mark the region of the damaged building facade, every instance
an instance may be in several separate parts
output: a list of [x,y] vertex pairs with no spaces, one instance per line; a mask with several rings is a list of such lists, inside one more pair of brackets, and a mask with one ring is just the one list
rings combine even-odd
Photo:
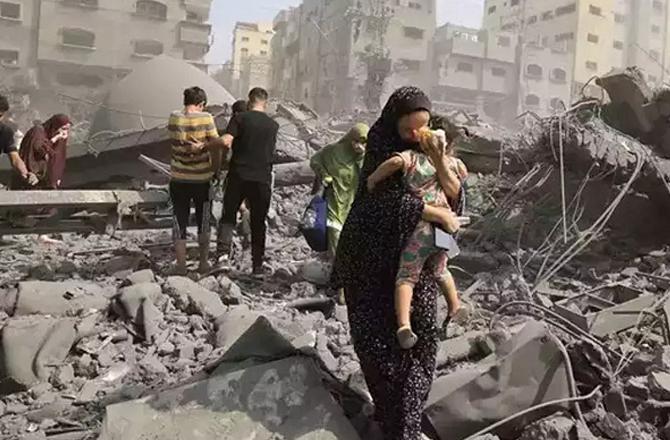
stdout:
[[34,91],[30,94],[34,104],[45,111],[59,110],[59,94],[85,99],[96,95],[149,59],[162,54],[185,60],[205,70],[204,57],[210,47],[211,26],[207,22],[212,0],[66,0],[60,1],[8,0],[0,2],[0,68],[4,77],[6,72],[13,73],[13,81],[6,86],[15,89],[15,83],[25,82],[25,78],[33,78]]
[[383,85],[382,100],[399,86],[413,84],[428,87],[431,66],[427,61],[429,46],[436,28],[436,0],[400,0],[391,4],[377,0],[324,2],[313,0],[304,0],[300,6],[279,12],[274,21],[275,36],[272,41],[272,77],[270,89],[275,96],[303,101],[321,113],[333,113],[364,105],[358,101],[370,69],[378,69],[381,76],[386,77]]

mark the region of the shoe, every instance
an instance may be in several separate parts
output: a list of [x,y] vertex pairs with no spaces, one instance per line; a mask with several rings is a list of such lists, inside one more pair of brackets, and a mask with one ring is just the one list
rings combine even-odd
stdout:
[[452,313],[450,312],[448,318],[449,322],[453,322],[462,326],[466,324],[470,317],[470,308],[466,305],[462,304],[459,308]]
[[399,328],[397,332],[397,338],[401,348],[405,349],[409,349],[413,347],[416,343],[418,339],[417,335],[413,332],[410,326],[404,326]]
[[257,279],[262,279],[264,278],[266,274],[263,266],[261,265],[257,265],[259,266],[254,266],[252,272],[252,276]]

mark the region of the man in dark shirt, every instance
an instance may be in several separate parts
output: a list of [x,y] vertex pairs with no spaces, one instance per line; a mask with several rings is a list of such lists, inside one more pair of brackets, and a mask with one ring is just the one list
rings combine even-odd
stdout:
[[1,95],[0,96],[0,155],[7,154],[9,157],[12,168],[27,182],[32,186],[35,186],[38,182],[37,176],[34,174],[29,172],[25,164],[19,155],[18,147],[15,141],[15,132],[9,125],[3,122],[4,117],[9,110],[9,104],[7,98]]
[[233,233],[241,203],[246,199],[250,213],[253,271],[254,276],[263,276],[263,265],[266,237],[266,220],[272,194],[272,167],[279,125],[266,114],[268,92],[261,88],[253,88],[249,94],[249,111],[236,114],[231,120],[224,136],[224,143],[228,148],[232,148],[232,155],[226,182],[220,231],[218,239],[218,253],[221,261],[229,257]]

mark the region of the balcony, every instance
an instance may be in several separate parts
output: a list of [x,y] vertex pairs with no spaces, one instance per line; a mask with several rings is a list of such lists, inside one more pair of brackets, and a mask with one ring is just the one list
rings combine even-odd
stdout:
[[181,22],[179,33],[179,41],[182,43],[192,44],[209,47],[210,45],[210,39],[211,25],[202,23],[187,22]]
[[82,8],[87,9],[92,9],[94,10],[99,8],[98,0],[62,0],[62,4],[66,6]]
[[485,58],[485,44],[481,42],[463,38],[457,37],[448,40],[446,47],[449,54],[466,56],[476,58]]
[[183,5],[186,12],[189,13],[194,14],[200,17],[209,17],[212,1],[213,0],[182,0]]

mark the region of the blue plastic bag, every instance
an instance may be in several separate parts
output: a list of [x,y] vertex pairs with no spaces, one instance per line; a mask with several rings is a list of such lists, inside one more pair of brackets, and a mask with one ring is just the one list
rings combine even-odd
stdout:
[[311,249],[318,252],[323,252],[327,251],[327,202],[322,193],[314,196],[307,207],[302,217],[299,228]]

